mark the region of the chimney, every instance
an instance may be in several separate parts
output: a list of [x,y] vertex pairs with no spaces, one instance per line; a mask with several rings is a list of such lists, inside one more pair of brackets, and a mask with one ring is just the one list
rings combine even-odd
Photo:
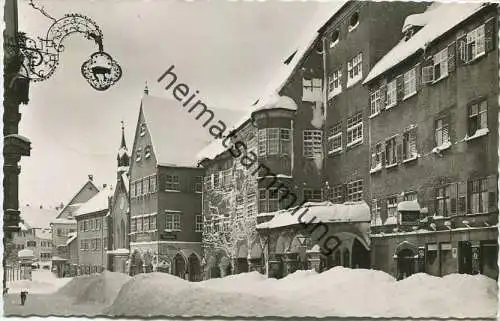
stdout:
[[90,174],[88,176],[89,181],[93,181],[93,176],[94,175]]

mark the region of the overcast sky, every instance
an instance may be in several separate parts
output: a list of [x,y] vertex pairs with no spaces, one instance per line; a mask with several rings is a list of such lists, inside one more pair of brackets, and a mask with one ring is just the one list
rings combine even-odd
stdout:
[[[30,104],[21,107],[20,134],[28,137],[32,142],[32,155],[21,159],[20,194],[21,205],[28,203],[49,206],[68,201],[86,180],[88,174],[93,174],[97,183],[116,184],[116,156],[120,140],[120,121],[125,121],[127,143],[130,151],[145,81],[149,82],[150,94],[165,97],[169,95],[156,85],[156,80],[170,65],[175,64],[179,80],[198,90],[206,103],[215,107],[246,109],[257,99],[285,59],[292,51],[302,33],[311,23],[311,18],[320,8],[327,8],[328,4],[316,2],[238,2],[222,1],[202,2],[127,0],[115,1],[41,0],[35,2],[45,7],[46,11],[56,19],[67,13],[79,13],[89,16],[100,26],[104,36],[104,49],[118,61],[123,71],[122,79],[107,91],[99,92],[90,87],[80,73],[81,64],[97,49],[94,43],[78,35],[67,38],[58,69],[52,77],[44,82],[32,83],[30,90]],[[19,30],[28,33],[32,38],[45,35],[51,21],[28,5],[28,1],[19,0]]]

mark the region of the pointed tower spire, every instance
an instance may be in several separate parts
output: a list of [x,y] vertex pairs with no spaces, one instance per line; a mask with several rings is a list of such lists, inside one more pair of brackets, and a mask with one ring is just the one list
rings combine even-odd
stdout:
[[128,172],[129,168],[130,161],[130,157],[128,153],[128,148],[127,150],[124,132],[124,123],[125,122],[121,121],[121,129],[122,133],[121,138],[121,143],[120,147],[118,151],[117,160],[118,170],[117,168],[118,179],[120,178],[122,174]]
[[127,148],[126,145],[124,133],[124,123],[125,122],[121,121],[121,125],[122,135],[120,148],[125,148],[125,149]]
[[149,94],[149,88],[148,90],[147,80],[145,83],[144,94],[147,95]]

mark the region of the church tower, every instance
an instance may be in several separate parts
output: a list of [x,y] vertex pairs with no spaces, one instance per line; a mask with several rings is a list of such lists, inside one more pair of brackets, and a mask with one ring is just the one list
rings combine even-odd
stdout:
[[130,161],[130,157],[126,145],[124,133],[124,123],[122,120],[121,124],[122,124],[121,130],[122,128],[122,134],[120,147],[118,151],[117,160],[117,166],[118,164],[117,172],[118,180],[124,173],[128,173],[129,169]]

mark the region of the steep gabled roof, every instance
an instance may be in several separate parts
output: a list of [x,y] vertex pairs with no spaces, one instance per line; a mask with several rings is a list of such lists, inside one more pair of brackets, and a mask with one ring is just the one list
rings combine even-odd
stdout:
[[103,211],[109,209],[109,197],[112,196],[113,191],[111,186],[107,186],[80,207],[74,214],[75,217],[86,214],[94,213]]
[[79,203],[75,203],[75,201],[80,194],[81,194],[83,190],[89,186],[93,186],[96,190],[100,190],[99,189],[91,180],[88,180],[71,199],[59,213],[56,219],[63,219],[67,218],[68,214],[72,214],[78,209],[81,204]]
[[411,38],[406,41],[403,39],[394,47],[381,59],[377,62],[363,82],[365,84],[379,76],[402,62],[420,50],[424,50],[428,45],[446,33],[484,7],[485,3],[435,3],[422,14],[411,15],[406,19],[405,24],[406,29],[411,24],[419,26],[423,28],[414,34]]
[[209,127],[213,124],[217,124],[217,120],[221,120],[227,124],[232,124],[234,120],[240,117],[242,113],[241,111],[208,107],[215,115],[212,121],[206,127],[202,127],[207,118],[206,114],[199,119],[195,119],[201,109],[202,108],[198,108],[189,113],[187,107],[183,107],[182,103],[173,99],[166,99],[155,97],[150,95],[146,95],[142,98],[141,105],[141,111],[144,117],[146,125],[151,137],[152,146],[159,166],[167,166],[196,167],[196,157],[197,152],[214,140],[213,136],[209,133]]
[[36,206],[21,206],[19,209],[21,218],[24,222],[24,226],[28,228],[46,228],[50,227],[50,222],[55,219],[58,215],[57,210],[53,209],[47,209],[45,208],[41,209]]
[[[310,19],[311,23],[303,29],[302,33],[297,42],[292,48],[291,53],[283,62],[278,69],[275,75],[268,84],[262,96],[251,106],[246,111],[243,116],[233,123],[232,130],[237,130],[251,119],[251,115],[255,112],[262,109],[277,108],[276,104],[282,102],[289,97],[281,97],[279,94],[310,52],[317,42],[321,33],[339,11],[347,5],[350,1],[329,1],[327,9],[323,6],[317,11],[312,19]],[[199,162],[205,159],[213,159],[217,156],[223,153],[226,149],[220,142],[216,141],[206,146],[197,153],[196,157]]]

